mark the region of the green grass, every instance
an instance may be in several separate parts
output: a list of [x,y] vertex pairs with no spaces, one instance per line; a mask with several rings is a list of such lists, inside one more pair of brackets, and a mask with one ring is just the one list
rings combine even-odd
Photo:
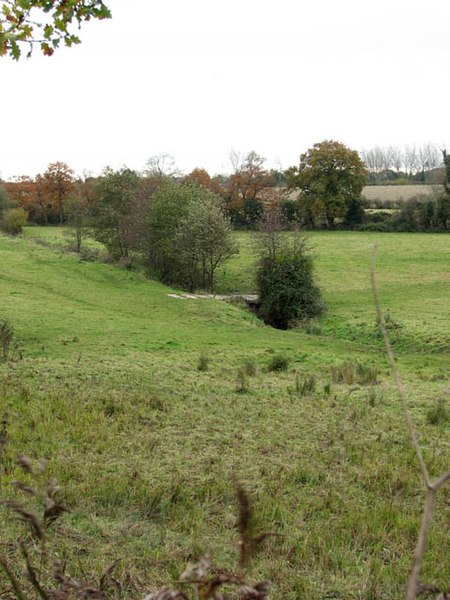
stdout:
[[[382,347],[381,339],[375,326],[375,314],[370,286],[370,263],[373,243],[378,245],[377,274],[380,296],[384,311],[404,326],[396,333],[392,340],[396,350],[410,362],[416,359],[415,365],[419,368],[429,362],[422,355],[432,355],[434,363],[446,365],[444,354],[450,353],[450,304],[449,300],[450,276],[448,265],[448,236],[437,234],[394,234],[347,232],[312,232],[309,236],[311,251],[315,257],[317,279],[322,289],[328,309],[327,315],[321,321],[322,334],[334,345],[338,339],[352,342],[355,348],[359,344],[365,351]],[[255,292],[254,269],[255,258],[254,234],[239,234],[241,250],[240,256],[226,265],[218,277],[218,292],[238,291],[243,292]]]
[[[0,364],[0,412],[8,411],[10,441],[1,467],[3,494],[13,496],[9,483],[20,476],[13,459],[18,453],[49,459],[48,472],[57,477],[71,511],[64,524],[56,527],[48,544],[66,556],[76,575],[84,572],[94,577],[115,558],[123,558],[117,574],[137,586],[125,586],[126,598],[142,598],[142,594],[177,579],[187,562],[209,553],[222,568],[234,568],[236,553],[234,481],[242,481],[253,499],[259,528],[283,534],[267,540],[251,565],[250,578],[273,580],[272,599],[401,599],[412,560],[423,497],[418,471],[377,333],[369,285],[370,248],[373,241],[379,244],[378,278],[384,310],[404,326],[393,333],[413,415],[431,472],[438,476],[448,464],[448,419],[429,419],[430,408],[448,400],[449,291],[448,237],[441,235],[347,233],[318,233],[310,236],[319,278],[329,309],[315,336],[303,331],[277,331],[262,325],[253,315],[234,305],[212,300],[180,300],[168,297],[169,289],[136,273],[99,263],[87,263],[61,251],[58,240],[62,230],[33,228],[33,236],[44,234],[57,242],[49,250],[26,239],[0,238],[0,315],[11,319],[24,350],[24,360]],[[449,517],[448,488],[439,496],[424,567],[424,579],[444,586],[449,548],[446,526]],[[251,235],[240,234],[242,255],[226,266],[219,279],[220,291],[254,291]],[[373,386],[332,383],[332,367],[348,360],[378,369],[378,384]],[[17,527],[1,507],[3,553],[15,560]],[[274,354],[289,358],[289,371],[268,371]],[[307,394],[298,394],[298,382],[314,376],[316,386]],[[252,373],[241,386],[237,385],[237,373],[251,363]],[[198,371],[200,355],[208,358],[208,370]],[[0,597],[7,586],[0,573]]]

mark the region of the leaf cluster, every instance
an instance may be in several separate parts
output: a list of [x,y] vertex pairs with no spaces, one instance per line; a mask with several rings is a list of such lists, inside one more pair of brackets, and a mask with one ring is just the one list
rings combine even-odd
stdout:
[[111,17],[111,12],[102,0],[5,0],[0,7],[0,56],[7,55],[18,61],[22,54],[21,45],[25,43],[29,46],[27,57],[31,56],[34,46],[38,45],[44,55],[51,56],[62,42],[68,47],[81,42],[80,38],[73,32],[71,26],[75,24],[80,28],[82,22],[93,19],[103,19]]

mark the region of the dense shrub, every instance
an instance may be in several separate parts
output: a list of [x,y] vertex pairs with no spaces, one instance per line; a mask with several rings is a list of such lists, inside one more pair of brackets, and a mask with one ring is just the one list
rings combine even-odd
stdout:
[[286,329],[293,326],[299,321],[315,317],[321,314],[324,308],[320,290],[314,282],[312,257],[307,253],[305,237],[297,231],[292,234],[284,234],[279,231],[263,234],[260,252],[260,258],[257,270],[257,282],[259,298],[259,305],[258,314],[267,324],[280,329]]
[[23,228],[27,222],[27,212],[20,208],[13,208],[4,211],[1,222],[1,227],[4,232],[10,235],[15,236],[21,233]]

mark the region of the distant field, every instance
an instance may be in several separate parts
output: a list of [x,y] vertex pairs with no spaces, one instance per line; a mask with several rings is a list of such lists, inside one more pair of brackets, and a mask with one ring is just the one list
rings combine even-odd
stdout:
[[[13,460],[19,452],[49,460],[48,472],[57,477],[71,511],[63,525],[55,527],[48,545],[66,559],[74,575],[96,578],[115,558],[122,558],[116,575],[124,582],[124,598],[142,599],[142,594],[177,580],[187,563],[209,553],[222,568],[236,567],[235,481],[244,484],[256,508],[256,531],[274,531],[282,535],[268,539],[252,561],[250,579],[270,579],[273,583],[272,600],[401,599],[411,565],[422,503],[419,477],[376,327],[369,282],[370,255],[373,242],[378,244],[378,281],[384,311],[389,313],[393,339],[426,460],[435,476],[449,463],[449,421],[432,422],[429,412],[442,402],[448,407],[450,351],[450,237],[446,235],[319,232],[309,235],[317,273],[328,307],[327,315],[312,327],[285,332],[266,327],[242,307],[216,300],[181,300],[168,297],[170,289],[135,272],[100,263],[82,261],[64,251],[64,232],[59,228],[28,228],[21,239],[0,238],[0,317],[6,316],[14,325],[23,348],[23,361],[0,363],[0,414],[8,412],[9,445],[1,466],[4,495],[15,497],[8,484],[20,476]],[[448,487],[439,497],[424,568],[424,580],[447,586],[449,501]],[[254,234],[238,234],[242,252],[218,274],[218,292],[254,292]],[[336,383],[330,369],[344,361],[360,362],[378,374],[376,383]],[[14,541],[18,526],[6,517],[6,507],[0,504],[1,550],[16,565],[19,561]],[[269,372],[269,363],[280,353],[290,361],[287,372]],[[197,370],[201,353],[210,360],[208,371]],[[301,390],[305,378],[313,378],[313,390],[302,395]],[[0,572],[0,598],[7,597],[5,577]]]
[[363,198],[370,200],[387,201],[391,202],[396,201],[397,202],[407,201],[420,196],[432,196],[443,189],[442,185],[378,185],[374,186],[365,186],[362,193]]

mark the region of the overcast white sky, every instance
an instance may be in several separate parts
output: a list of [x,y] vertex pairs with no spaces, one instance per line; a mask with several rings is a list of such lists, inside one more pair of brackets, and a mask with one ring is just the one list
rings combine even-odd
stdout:
[[44,59],[37,49],[32,58],[18,63],[0,57],[0,175],[6,180],[15,175],[42,173],[50,162],[65,161],[78,173],[88,169],[97,175],[105,165],[142,169],[150,156],[162,152],[172,154],[184,173],[199,165],[214,173],[231,171],[228,155],[231,149],[245,152],[253,149],[267,158],[267,166],[285,168],[297,162],[299,154],[316,142],[333,138],[357,149],[379,145],[433,142],[450,145],[449,99],[450,95],[450,0],[439,0],[159,0],[106,0],[114,15],[110,21],[85,23],[80,33],[82,44]]

